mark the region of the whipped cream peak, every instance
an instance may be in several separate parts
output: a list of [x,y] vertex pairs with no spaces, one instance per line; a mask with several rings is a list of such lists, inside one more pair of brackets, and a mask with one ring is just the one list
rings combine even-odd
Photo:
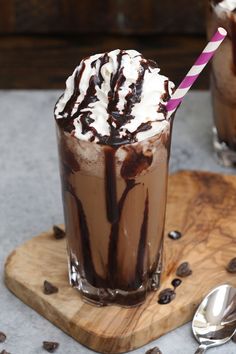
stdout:
[[236,8],[236,0],[217,0],[216,3],[222,8],[230,11],[234,11]]
[[169,123],[166,119],[166,103],[173,91],[174,85],[168,78],[159,74],[160,70],[154,61],[145,59],[137,50],[121,50],[117,49],[110,52],[94,55],[82,60],[80,64],[66,81],[66,90],[57,103],[55,109],[55,116],[59,125],[79,139],[96,142],[101,144],[116,145],[131,143],[145,139],[163,131]]

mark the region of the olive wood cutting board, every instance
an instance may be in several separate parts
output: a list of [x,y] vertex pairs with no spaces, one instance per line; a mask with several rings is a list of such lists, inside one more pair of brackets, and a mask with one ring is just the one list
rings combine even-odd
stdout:
[[[164,271],[160,290],[170,287],[172,280],[176,277],[175,272],[178,265],[184,261],[188,261],[192,270],[192,275],[182,279],[182,283],[176,290],[176,298],[170,303],[166,305],[157,304],[158,292],[152,292],[144,304],[138,307],[129,309],[116,306],[96,307],[83,302],[77,290],[70,287],[68,283],[65,239],[56,240],[50,230],[30,240],[12,252],[7,259],[5,267],[5,281],[8,288],[25,303],[85,346],[102,353],[117,353],[130,351],[147,343],[191,320],[195,309],[205,294],[213,287],[226,282],[236,286],[236,274],[229,274],[225,268],[230,259],[236,256],[236,176],[225,176],[216,174],[192,171],[183,171],[170,176],[169,180],[168,201],[164,253]],[[43,283],[45,278],[59,288],[59,293],[48,295],[43,294]],[[184,236],[178,240],[172,240],[166,234],[172,230],[180,230]]]

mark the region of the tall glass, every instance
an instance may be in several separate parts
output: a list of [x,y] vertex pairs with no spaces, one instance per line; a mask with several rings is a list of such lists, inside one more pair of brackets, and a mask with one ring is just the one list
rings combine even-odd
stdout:
[[57,124],[57,131],[63,199],[69,260],[70,281],[73,287],[77,287],[84,299],[95,304],[104,305],[114,303],[126,306],[133,306],[144,302],[148,291],[158,289],[160,281],[163,237],[166,205],[168,168],[171,134],[171,122],[164,121],[162,130],[159,134],[140,142],[118,146],[108,146],[86,141],[80,140],[65,131]]
[[215,125],[213,129],[213,137],[214,147],[220,163],[225,166],[236,166],[236,12],[230,10],[229,1],[214,0],[210,2],[210,8],[208,16],[208,22],[207,26],[209,39],[219,26],[224,27],[228,32],[228,36],[224,41],[217,51],[212,60],[211,81],[211,88],[213,108],[214,120]]

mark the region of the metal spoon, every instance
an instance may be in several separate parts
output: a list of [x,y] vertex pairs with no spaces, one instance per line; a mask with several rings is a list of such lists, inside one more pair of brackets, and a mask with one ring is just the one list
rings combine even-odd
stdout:
[[204,299],[198,308],[193,319],[192,325],[192,329],[195,337],[200,344],[200,345],[195,354],[200,354],[205,353],[206,350],[211,347],[221,345],[230,340],[236,329],[236,289],[226,284],[213,289]]

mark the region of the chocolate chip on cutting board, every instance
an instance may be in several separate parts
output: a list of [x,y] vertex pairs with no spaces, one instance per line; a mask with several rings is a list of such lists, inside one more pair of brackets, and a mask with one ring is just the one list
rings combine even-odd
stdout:
[[66,235],[64,230],[60,227],[56,225],[53,226],[53,231],[55,239],[63,239],[65,236]]
[[229,262],[226,268],[226,270],[230,273],[236,273],[236,257],[234,258],[232,258]]
[[172,231],[168,233],[168,237],[173,240],[177,240],[181,238],[182,237],[182,233],[179,231],[176,230]]
[[163,290],[159,293],[158,298],[158,303],[162,305],[170,303],[174,298],[175,298],[176,294],[174,290],[170,288],[167,288]]
[[51,283],[49,281],[45,280],[44,282],[43,289],[44,294],[49,295],[53,294],[58,293],[59,289]]
[[176,288],[181,285],[182,281],[182,280],[178,278],[174,278],[176,279],[173,279],[171,283],[174,288]]
[[176,271],[176,275],[179,277],[186,277],[191,275],[192,273],[192,271],[190,267],[188,262],[185,262],[181,263],[178,267]]

